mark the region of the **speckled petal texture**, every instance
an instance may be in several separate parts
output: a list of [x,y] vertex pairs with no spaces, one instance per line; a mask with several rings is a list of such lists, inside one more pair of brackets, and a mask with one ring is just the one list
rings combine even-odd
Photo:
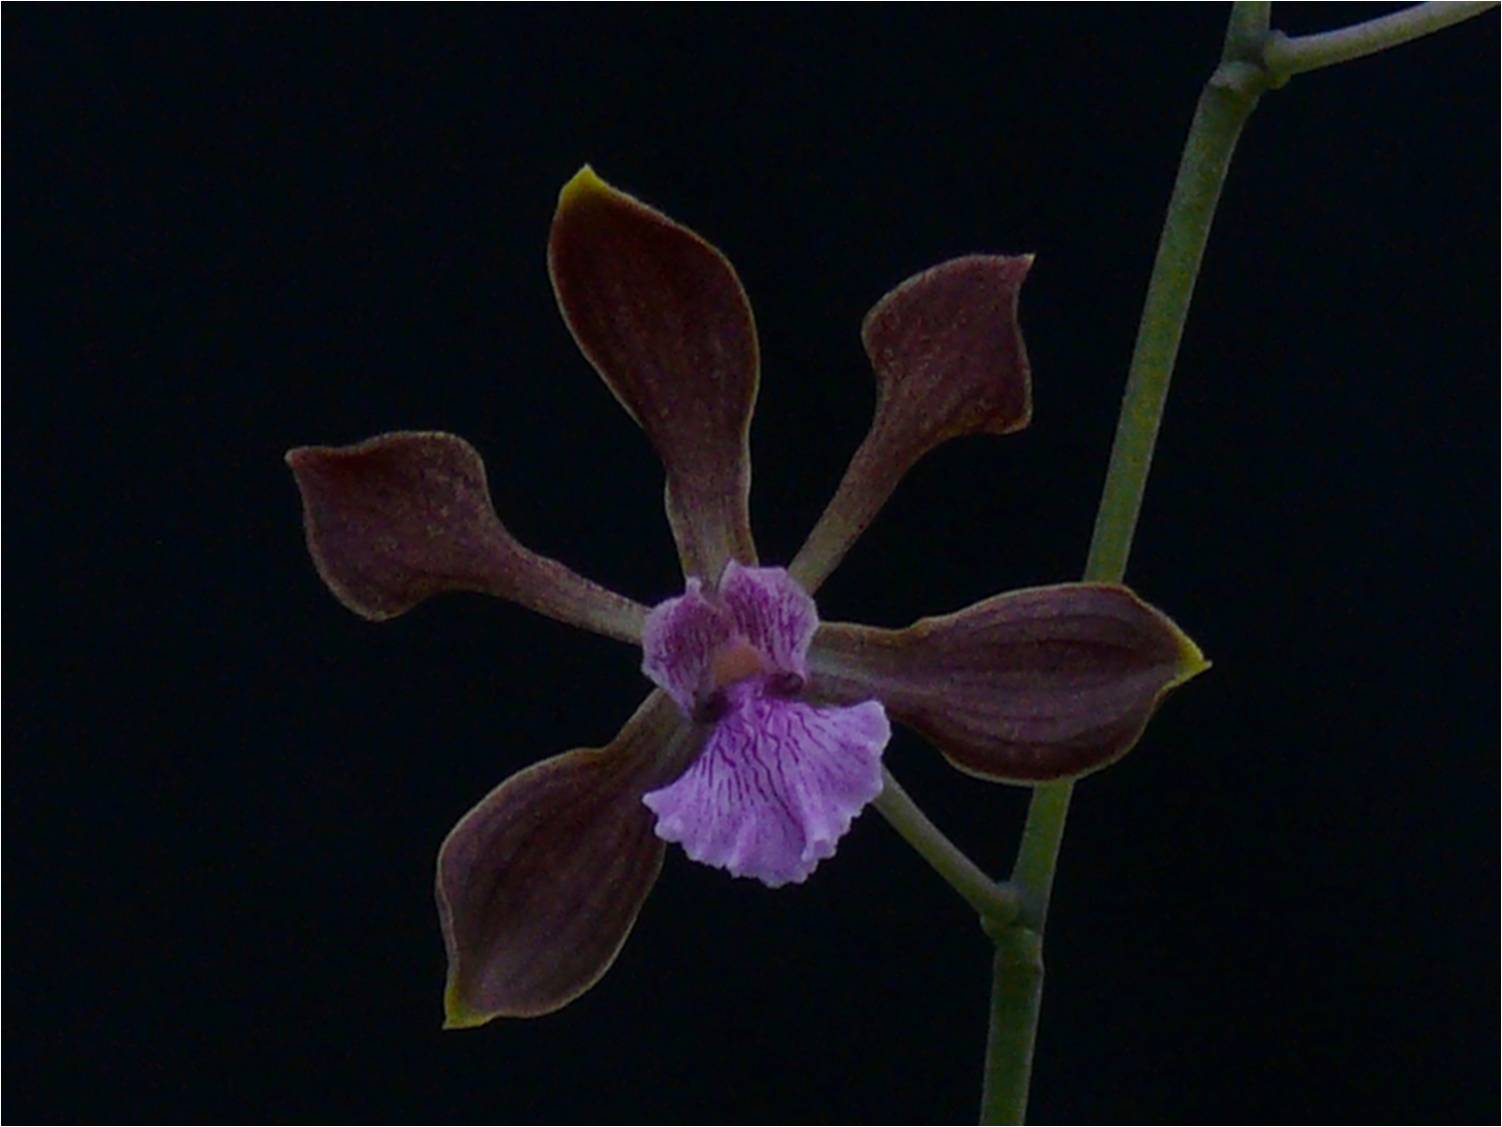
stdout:
[[761,696],[753,685],[739,686],[730,712],[716,727],[702,755],[674,784],[646,794],[642,800],[658,817],[656,832],[663,840],[680,843],[690,858],[775,887],[803,881],[823,859],[830,857],[855,816],[882,791],[881,756],[891,731],[882,706],[872,700],[850,708],[817,708],[798,702]]
[[449,1027],[473,1026],[497,1016],[532,1016],[560,1008],[595,983],[613,962],[661,868],[663,850],[640,796],[674,777],[696,745],[671,701],[654,692],[606,749],[578,749],[532,765],[495,789],[462,818],[444,842],[438,860],[437,899],[449,962],[446,1008]]
[[815,592],[881,508],[907,470],[931,449],[958,435],[1007,433],[1027,426],[1031,410],[1030,370],[1017,317],[1019,292],[1033,260],[1031,256],[972,255],[945,262],[907,279],[878,302],[863,322],[862,338],[877,380],[877,400],[870,432],[854,455],[836,493],[788,570],[810,593]]
[[527,550],[510,535],[493,510],[481,456],[464,440],[443,432],[395,432],[345,447],[302,447],[285,456],[302,495],[307,544],[318,571],[332,592],[348,607],[366,618],[381,620],[401,614],[434,594],[458,590],[488,593],[517,602],[543,614],[633,643],[639,639],[646,609],[587,580],[557,562]]
[[561,311],[580,348],[651,441],[667,473],[667,511],[686,574],[715,583],[729,558],[755,563],[748,508],[750,473],[748,433],[759,377],[758,344],[749,300],[731,265],[719,251],[690,230],[606,183],[586,167],[562,189],[549,242],[549,269]]
[[1081,775],[1111,763],[1131,748],[1166,693],[1209,667],[1198,648],[1171,620],[1123,587],[1098,584],[1066,584],[1005,593],[942,617],[924,619],[901,631],[832,622],[821,627],[810,653],[813,695],[839,703],[879,698],[894,718],[929,738],[957,767],[997,781],[1035,782]]

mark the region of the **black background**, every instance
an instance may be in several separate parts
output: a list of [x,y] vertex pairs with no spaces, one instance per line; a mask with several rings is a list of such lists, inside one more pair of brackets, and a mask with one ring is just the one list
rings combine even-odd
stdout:
[[[1007,588],[1070,579],[1081,569],[1154,242],[1196,91],[1218,54],[1223,8],[870,8],[14,9],[5,11],[6,1108],[9,1118],[922,1121],[973,1116],[986,1011],[987,946],[964,907],[873,814],[805,887],[773,892],[671,856],[619,964],[594,991],[555,1017],[441,1034],[442,951],[431,901],[433,853],[450,824],[500,778],[543,755],[608,739],[645,689],[631,651],[480,597],[452,596],[381,627],[354,618],[325,593],[306,558],[285,448],[407,428],[452,429],[485,453],[499,512],[522,541],[644,602],[674,594],[677,576],[652,453],[578,355],[552,305],[543,252],[557,190],[583,161],[726,250],[753,296],[764,350],[752,504],[764,560],[787,560],[821,509],[868,420],[872,388],[856,334],[864,310],[907,274],[961,252],[1037,252],[1022,311],[1035,374],[1035,422],[1021,436],[955,442],[920,464],[820,598],[824,615],[897,625]],[[1493,1120],[1497,1111],[1497,19],[1492,15],[1387,55],[1305,77],[1265,98],[1237,153],[1185,342],[1129,579],[1199,640],[1216,667],[1168,703],[1133,756],[1080,787],[1058,878],[1033,1108],[1035,1120]],[[961,777],[906,733],[888,760],[932,815],[989,868],[1010,864],[1026,794]],[[1310,32],[1386,9],[1278,6],[1275,25]]]

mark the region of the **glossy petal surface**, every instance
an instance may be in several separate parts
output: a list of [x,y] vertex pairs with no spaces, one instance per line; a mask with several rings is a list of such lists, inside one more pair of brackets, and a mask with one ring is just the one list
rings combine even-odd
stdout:
[[302,495],[307,543],[318,571],[334,594],[353,611],[375,621],[399,615],[434,594],[459,590],[485,592],[514,601],[551,617],[627,641],[638,640],[647,609],[583,578],[557,562],[527,550],[510,535],[494,512],[480,455],[462,439],[440,432],[397,432],[345,447],[304,447],[286,455]]
[[944,262],[905,281],[881,300],[866,317],[861,335],[877,379],[877,401],[871,430],[855,454],[836,494],[788,570],[810,592],[815,591],[874,517],[908,469],[932,448],[957,435],[1012,432],[1028,425],[1031,409],[1030,371],[1017,317],[1018,295],[1033,258],[975,255]]
[[664,850],[641,799],[644,790],[670,780],[685,763],[684,742],[688,735],[672,702],[654,692],[606,749],[578,749],[536,764],[503,783],[460,820],[443,844],[438,860],[437,899],[450,966],[445,1001],[449,1027],[478,1025],[497,1016],[532,1016],[558,1009],[592,986],[612,964],[660,870]]
[[690,859],[725,869],[735,876],[753,877],[772,887],[804,881],[821,860],[830,857],[855,816],[882,791],[880,758],[891,732],[882,706],[872,700],[849,708],[821,708],[762,694],[756,684],[736,685],[730,709],[716,726],[702,754],[674,784],[646,794],[643,801],[658,817],[656,833],[665,840],[681,844]]
[[749,301],[732,267],[721,253],[690,230],[605,183],[586,166],[561,192],[549,245],[549,269],[562,313],[578,344],[620,402],[645,431],[666,469],[668,513],[686,574],[715,583],[726,560],[756,561],[747,510],[750,478],[748,431],[757,389],[759,361],[757,339]]
[[833,623],[821,627],[810,654],[814,694],[839,702],[879,698],[893,717],[929,738],[957,767],[992,780],[1034,782],[1080,775],[1107,765],[1131,749],[1164,693],[1208,667],[1199,650],[1170,620],[1123,587],[1075,584],[1011,592],[947,616],[922,620],[902,631]]

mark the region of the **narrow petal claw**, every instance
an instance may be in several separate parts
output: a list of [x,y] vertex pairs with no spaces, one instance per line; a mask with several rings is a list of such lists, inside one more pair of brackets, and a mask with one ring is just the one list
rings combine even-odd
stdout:
[[660,871],[664,851],[640,796],[682,770],[683,743],[690,737],[673,704],[662,693],[653,693],[607,748],[574,750],[531,766],[496,788],[457,824],[440,849],[437,873],[437,899],[449,963],[445,1002],[448,1028],[475,1026],[498,1016],[535,1016],[561,1008],[595,984],[614,961]]
[[657,817],[657,836],[681,844],[690,858],[775,887],[804,881],[821,860],[828,859],[858,813],[882,791],[880,758],[891,731],[881,704],[871,700],[849,708],[815,708],[803,703],[759,696],[749,689],[715,729],[699,759],[670,786],[645,794],[643,801]]
[[435,593],[458,590],[485,592],[514,601],[539,613],[632,643],[639,640],[647,608],[594,584],[556,562],[526,549],[504,528],[493,510],[481,457],[468,443],[453,435],[436,432],[396,432],[344,447],[307,447],[291,450],[286,457],[302,495],[307,543],[317,569],[329,588],[346,606],[366,618],[381,620],[399,615]]
[[894,718],[925,735],[960,769],[993,780],[1029,783],[1082,775],[1114,762],[1134,745],[1159,701],[1171,690],[1209,667],[1200,651],[1169,619],[1125,588],[1107,585],[1071,584],[1006,593],[944,617],[924,619],[901,631],[826,622],[821,628],[810,652],[814,696],[842,702],[879,698]]
[[865,318],[861,336],[877,378],[877,403],[870,433],[856,452],[833,499],[788,570],[809,591],[814,593],[873,519],[908,469],[930,450],[951,438],[971,434],[1003,434],[1026,427],[1031,415],[1030,371],[1017,317],[1018,293],[1032,263],[1032,256],[971,255],[943,263],[906,280],[878,303]]
[[562,190],[549,241],[549,269],[561,311],[579,346],[623,406],[645,431],[667,471],[667,510],[686,574],[715,583],[727,559],[756,562],[748,514],[750,475],[748,432],[758,384],[759,354],[751,307],[740,281],[724,256],[695,233],[604,182],[587,165]]

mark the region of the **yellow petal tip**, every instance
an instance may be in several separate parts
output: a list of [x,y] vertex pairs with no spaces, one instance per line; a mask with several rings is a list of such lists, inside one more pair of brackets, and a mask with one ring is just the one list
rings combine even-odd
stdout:
[[444,1004],[445,1016],[442,1028],[448,1030],[473,1028],[486,1024],[494,1015],[485,1014],[472,1009],[459,997],[456,989],[452,987],[445,991]]
[[1186,635],[1180,633],[1180,664],[1181,672],[1173,684],[1181,685],[1211,668],[1213,663],[1205,657],[1200,648]]
[[560,192],[559,203],[560,208],[594,195],[610,194],[614,191],[603,179],[596,174],[591,165],[586,163],[563,187]]

